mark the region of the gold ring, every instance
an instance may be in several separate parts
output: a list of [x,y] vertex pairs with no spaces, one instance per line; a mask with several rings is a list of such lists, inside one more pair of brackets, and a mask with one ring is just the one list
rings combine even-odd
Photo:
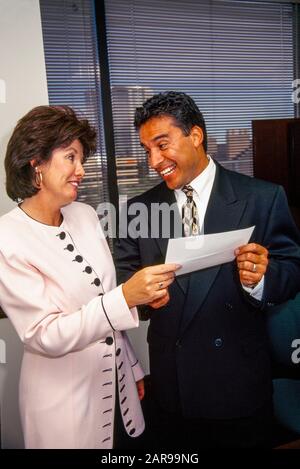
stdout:
[[255,263],[253,263],[253,266],[252,271],[255,273],[257,271],[257,267]]

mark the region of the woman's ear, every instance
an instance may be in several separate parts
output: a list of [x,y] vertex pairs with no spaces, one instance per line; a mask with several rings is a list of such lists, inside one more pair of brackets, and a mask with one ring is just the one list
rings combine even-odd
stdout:
[[195,125],[194,125],[191,130],[190,133],[194,146],[198,149],[203,143],[204,136],[203,131],[199,126]]
[[30,159],[30,164],[32,168],[37,168],[39,164],[38,160],[36,159],[32,159],[31,161]]

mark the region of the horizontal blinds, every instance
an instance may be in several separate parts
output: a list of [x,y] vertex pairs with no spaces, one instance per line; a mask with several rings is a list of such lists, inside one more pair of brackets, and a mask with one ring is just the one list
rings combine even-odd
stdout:
[[154,93],[169,90],[185,91],[194,98],[206,120],[208,133],[209,153],[226,167],[252,176],[252,148],[251,119],[294,117],[294,108],[291,98],[293,74],[293,5],[285,3],[191,0],[106,0],[105,4],[113,111],[113,115],[119,190],[121,197],[135,195],[154,185],[160,180],[154,172],[149,170],[133,126],[134,109]]
[[41,15],[49,98],[49,103],[55,105],[65,104],[71,106],[82,117],[87,118],[96,129],[98,137],[98,146],[96,154],[88,159],[84,166],[86,174],[80,187],[78,199],[91,205],[96,209],[99,203],[108,200],[108,183],[106,175],[106,162],[100,94],[100,72],[98,60],[96,32],[94,21],[93,0],[40,0]]

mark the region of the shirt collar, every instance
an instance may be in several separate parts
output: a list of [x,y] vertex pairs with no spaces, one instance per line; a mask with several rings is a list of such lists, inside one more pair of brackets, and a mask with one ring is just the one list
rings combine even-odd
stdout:
[[[203,191],[204,193],[207,186],[210,182],[211,182],[214,177],[215,173],[215,164],[212,158],[208,155],[207,156],[209,161],[207,166],[206,167],[196,178],[191,181],[188,185],[190,185],[200,198]],[[178,196],[182,194],[182,188],[178,189],[175,189],[176,196]]]

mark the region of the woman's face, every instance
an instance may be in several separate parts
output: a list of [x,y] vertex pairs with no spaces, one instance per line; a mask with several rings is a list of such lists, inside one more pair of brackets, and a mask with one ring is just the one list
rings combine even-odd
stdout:
[[46,196],[60,206],[67,205],[76,199],[79,185],[85,173],[83,166],[83,148],[81,142],[76,138],[68,147],[62,148],[58,148],[53,151],[51,159],[47,163],[43,163],[38,166],[38,170],[42,172],[42,180],[41,187],[39,192],[43,197]]

